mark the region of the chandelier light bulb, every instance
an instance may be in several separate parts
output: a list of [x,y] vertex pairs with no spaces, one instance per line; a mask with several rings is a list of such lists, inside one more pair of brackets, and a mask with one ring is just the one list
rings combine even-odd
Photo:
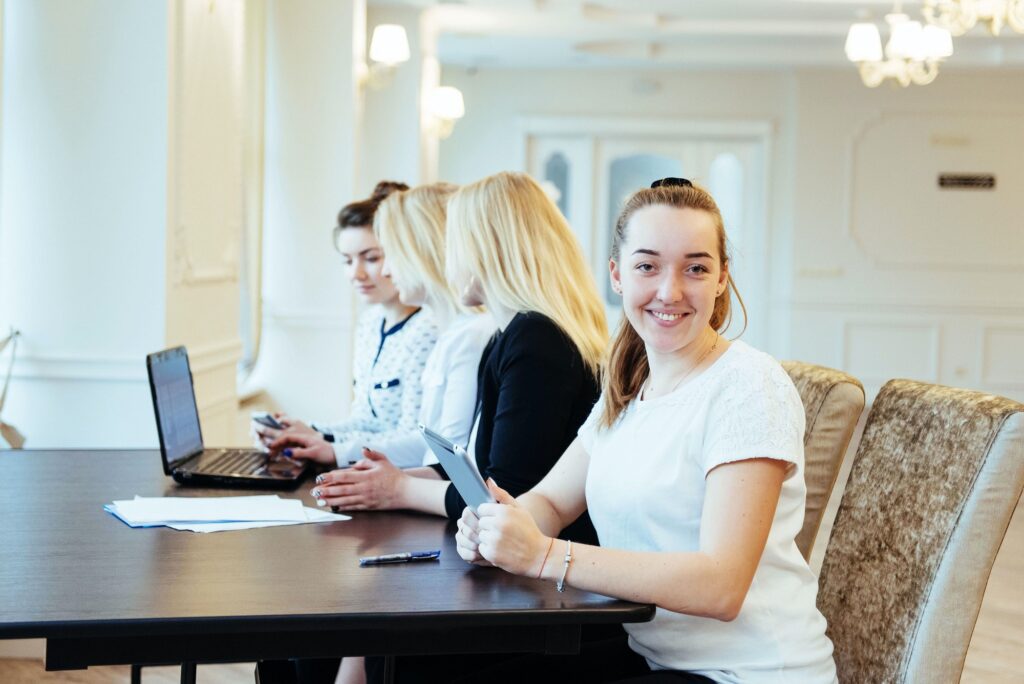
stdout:
[[992,35],[998,36],[1003,26],[1008,25],[1017,33],[1024,33],[1024,0],[923,0],[922,13],[927,23],[949,30],[953,36],[960,36],[966,33],[979,23],[984,23]]
[[845,52],[849,60],[855,62],[874,61],[881,61],[883,56],[880,33],[876,25],[872,23],[857,23],[850,26],[845,45]]

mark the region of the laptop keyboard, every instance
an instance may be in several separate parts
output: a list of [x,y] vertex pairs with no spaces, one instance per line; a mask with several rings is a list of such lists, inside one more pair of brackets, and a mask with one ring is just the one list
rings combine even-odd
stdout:
[[260,471],[266,466],[267,458],[265,454],[248,450],[229,450],[222,453],[209,462],[203,465],[201,472],[215,474],[239,474],[246,475],[255,474]]

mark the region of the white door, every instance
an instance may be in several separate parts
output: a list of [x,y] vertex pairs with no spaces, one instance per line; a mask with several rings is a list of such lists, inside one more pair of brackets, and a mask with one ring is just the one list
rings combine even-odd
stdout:
[[[766,348],[769,338],[767,308],[768,304],[766,190],[766,156],[763,135],[647,135],[595,133],[590,135],[530,134],[527,145],[527,169],[535,178],[558,191],[560,206],[579,237],[593,269],[613,323],[619,318],[618,299],[611,291],[606,272],[613,228],[624,201],[636,190],[650,185],[652,181],[669,176],[686,178],[708,189],[720,207],[728,235],[732,274],[748,310],[748,327],[743,337],[756,347]],[[734,301],[734,322],[726,335],[733,337],[742,330],[743,318],[738,302]]]

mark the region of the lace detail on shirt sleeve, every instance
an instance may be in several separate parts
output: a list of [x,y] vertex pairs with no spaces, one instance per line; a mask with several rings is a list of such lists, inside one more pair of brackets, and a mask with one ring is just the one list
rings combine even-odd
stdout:
[[738,364],[726,369],[720,382],[717,393],[711,396],[704,441],[703,462],[705,474],[715,467],[724,463],[757,458],[768,458],[786,461],[803,467],[803,408],[795,388],[783,369],[769,357],[764,364]]

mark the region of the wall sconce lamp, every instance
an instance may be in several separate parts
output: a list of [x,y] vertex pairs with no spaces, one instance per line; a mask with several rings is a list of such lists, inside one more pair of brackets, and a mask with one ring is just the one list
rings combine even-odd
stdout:
[[448,86],[442,86],[434,89],[428,99],[428,110],[436,122],[436,131],[439,138],[444,139],[451,135],[456,121],[464,116],[465,112],[464,100],[461,91],[454,87]]
[[382,24],[375,27],[371,39],[369,51],[370,66],[362,82],[376,89],[386,86],[393,78],[396,66],[410,59],[410,48],[404,27],[392,24]]

